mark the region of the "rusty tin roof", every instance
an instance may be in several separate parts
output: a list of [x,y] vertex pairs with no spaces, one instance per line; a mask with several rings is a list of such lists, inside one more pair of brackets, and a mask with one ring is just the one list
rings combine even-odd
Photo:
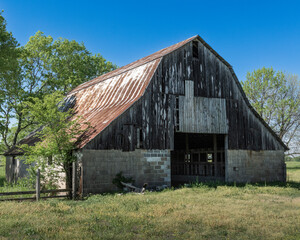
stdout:
[[82,121],[86,121],[92,126],[91,130],[86,133],[86,138],[77,146],[80,148],[84,146],[104,129],[115,119],[125,111],[143,95],[161,59],[157,59],[150,62],[104,80],[97,82],[79,90],[69,94],[68,97],[75,97],[75,104],[74,108],[76,115],[81,117]]
[[85,137],[81,142],[78,147],[81,148],[83,147],[103,130],[114,120],[124,112],[143,95],[162,57],[187,43],[197,37],[196,36],[159,51],[155,53],[113,71],[98,77],[80,85],[67,94],[67,98],[71,98],[75,99],[75,103],[74,108],[76,115],[81,117],[82,121],[86,121],[92,126],[91,130],[87,132]]

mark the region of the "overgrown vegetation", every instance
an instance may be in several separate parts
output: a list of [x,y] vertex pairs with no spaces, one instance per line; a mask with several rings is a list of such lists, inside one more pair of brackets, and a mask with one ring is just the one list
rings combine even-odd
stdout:
[[[72,188],[71,175],[71,170],[72,162],[76,160],[76,157],[72,155],[72,150],[76,148],[76,144],[80,141],[81,137],[85,131],[89,130],[89,124],[83,121],[80,122],[80,117],[74,118],[73,109],[71,108],[62,111],[62,108],[66,106],[63,100],[63,96],[57,93],[50,94],[52,95],[47,95],[41,100],[38,98],[32,98],[27,103],[27,109],[30,113],[40,130],[36,134],[40,140],[33,147],[25,144],[20,147],[24,150],[24,154],[27,164],[31,164],[32,172],[35,173],[37,169],[40,169],[45,184],[52,187],[66,179],[67,188]],[[62,172],[64,176],[62,180]]]
[[132,183],[133,185],[134,181],[132,177],[125,177],[123,174],[123,172],[118,172],[120,173],[116,174],[115,178],[113,179],[112,183],[117,186],[121,191],[124,187],[121,182],[128,183]]
[[200,184],[196,187],[184,188],[176,190],[166,190],[162,192],[147,193],[143,195],[132,194],[120,195],[97,195],[89,197],[86,201],[66,201],[50,200],[37,202],[24,202],[20,203],[6,202],[0,204],[0,238],[5,239],[133,239],[298,239],[300,235],[300,191],[294,187],[261,186],[247,185],[242,187],[226,186],[216,186]]

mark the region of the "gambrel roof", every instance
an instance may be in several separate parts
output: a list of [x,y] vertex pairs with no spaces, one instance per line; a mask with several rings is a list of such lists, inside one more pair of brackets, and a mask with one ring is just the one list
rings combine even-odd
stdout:
[[155,53],[115,70],[80,85],[71,91],[67,96],[68,98],[72,97],[76,99],[75,108],[76,114],[83,117],[84,120],[88,122],[94,127],[93,131],[88,134],[86,139],[80,144],[80,148],[84,147],[85,145],[102,131],[114,120],[124,112],[143,95],[152,77],[162,58],[166,55],[194,40],[198,40],[207,48],[222,62],[228,67],[242,94],[248,106],[267,128],[278,141],[287,149],[286,145],[280,139],[253,108],[249,102],[235,74],[231,65],[226,61],[204,41],[201,37],[197,35],[169,47],[163,49]]

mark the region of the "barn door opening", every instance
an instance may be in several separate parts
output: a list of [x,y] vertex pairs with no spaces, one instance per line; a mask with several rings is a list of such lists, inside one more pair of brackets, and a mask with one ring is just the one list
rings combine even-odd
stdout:
[[225,181],[225,135],[219,134],[207,134],[185,133],[175,133],[174,140],[174,151],[171,152],[171,175],[172,185],[175,185],[199,181]]

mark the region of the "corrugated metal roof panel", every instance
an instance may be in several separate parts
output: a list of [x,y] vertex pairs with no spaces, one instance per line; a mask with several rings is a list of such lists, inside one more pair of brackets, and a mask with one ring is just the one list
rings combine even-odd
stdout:
[[100,81],[78,91],[73,91],[66,97],[71,99],[75,97],[75,104],[74,109],[76,113],[76,116],[81,116],[82,120],[91,123],[92,129],[84,135],[86,136],[79,146],[80,148],[84,146],[104,129],[115,119],[119,116],[143,95],[160,61],[160,58],[134,68],[105,80]]

